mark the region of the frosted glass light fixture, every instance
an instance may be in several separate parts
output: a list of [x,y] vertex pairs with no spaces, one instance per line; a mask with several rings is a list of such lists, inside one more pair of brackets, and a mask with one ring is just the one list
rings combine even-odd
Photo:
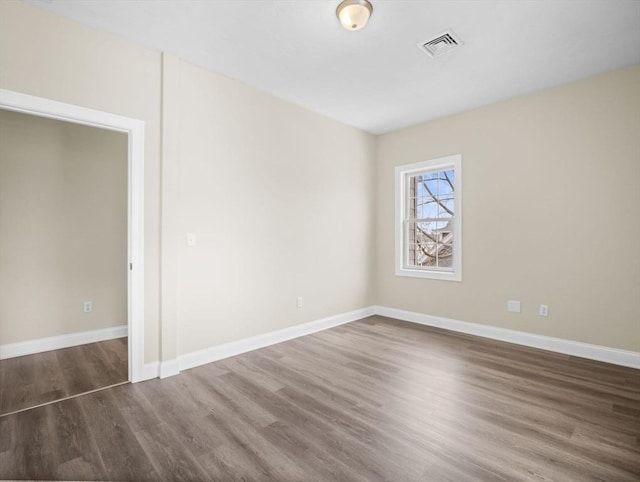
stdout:
[[344,0],[338,5],[336,13],[343,27],[348,30],[358,30],[364,27],[368,21],[373,9],[372,4],[367,0]]

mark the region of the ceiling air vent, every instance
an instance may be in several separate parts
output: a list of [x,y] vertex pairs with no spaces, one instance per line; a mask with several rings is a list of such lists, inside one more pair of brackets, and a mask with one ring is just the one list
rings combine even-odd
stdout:
[[447,53],[464,44],[462,42],[451,29],[446,31],[447,32],[442,33],[431,39],[418,45],[424,52],[431,57],[437,57]]

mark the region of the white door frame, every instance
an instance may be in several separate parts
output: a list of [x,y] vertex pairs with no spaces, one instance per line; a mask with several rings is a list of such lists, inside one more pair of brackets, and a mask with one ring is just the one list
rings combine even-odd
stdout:
[[0,89],[0,108],[105,129],[126,133],[128,137],[128,259],[129,263],[128,278],[128,374],[130,382],[143,381],[144,357],[144,121],[100,111],[7,90]]

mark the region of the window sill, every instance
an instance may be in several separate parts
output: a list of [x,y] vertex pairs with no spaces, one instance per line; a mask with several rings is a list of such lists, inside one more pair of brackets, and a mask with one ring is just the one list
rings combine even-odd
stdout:
[[415,278],[430,279],[461,282],[462,280],[461,272],[455,272],[433,271],[415,269],[401,268],[396,268],[395,272],[396,276],[411,277]]

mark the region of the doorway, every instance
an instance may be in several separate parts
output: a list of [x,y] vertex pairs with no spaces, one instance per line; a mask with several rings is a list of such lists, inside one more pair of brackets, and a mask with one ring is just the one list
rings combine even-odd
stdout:
[[[56,151],[56,144],[45,139],[51,133],[64,138],[58,144],[65,148],[74,143],[81,150],[93,142],[102,143],[119,152],[120,165],[107,161],[115,158],[113,151],[91,157],[82,152],[78,155],[53,152],[53,160],[42,165],[19,161],[4,167],[14,180],[29,177],[37,184],[22,191],[5,176],[4,195],[14,203],[9,210],[4,209],[4,223],[11,228],[10,235],[5,229],[4,268],[11,267],[16,276],[4,281],[3,303],[0,322],[0,375],[9,389],[7,367],[14,366],[27,378],[38,370],[41,387],[30,386],[22,394],[12,393],[11,403],[0,403],[0,415],[26,408],[25,403],[36,401],[40,404],[86,392],[101,386],[143,379],[144,363],[143,166],[144,123],[137,120],[0,89],[0,104],[7,134],[16,135],[8,127],[22,123],[34,127],[45,150]],[[56,361],[61,369],[83,375],[76,382],[73,375],[56,379]],[[37,214],[21,215],[31,205],[36,206]],[[92,263],[86,248],[95,248]],[[35,146],[29,145],[24,150],[32,153]],[[58,217],[52,214],[55,207],[60,211]],[[55,185],[56,175],[63,185]],[[51,321],[46,325],[47,310]]]

